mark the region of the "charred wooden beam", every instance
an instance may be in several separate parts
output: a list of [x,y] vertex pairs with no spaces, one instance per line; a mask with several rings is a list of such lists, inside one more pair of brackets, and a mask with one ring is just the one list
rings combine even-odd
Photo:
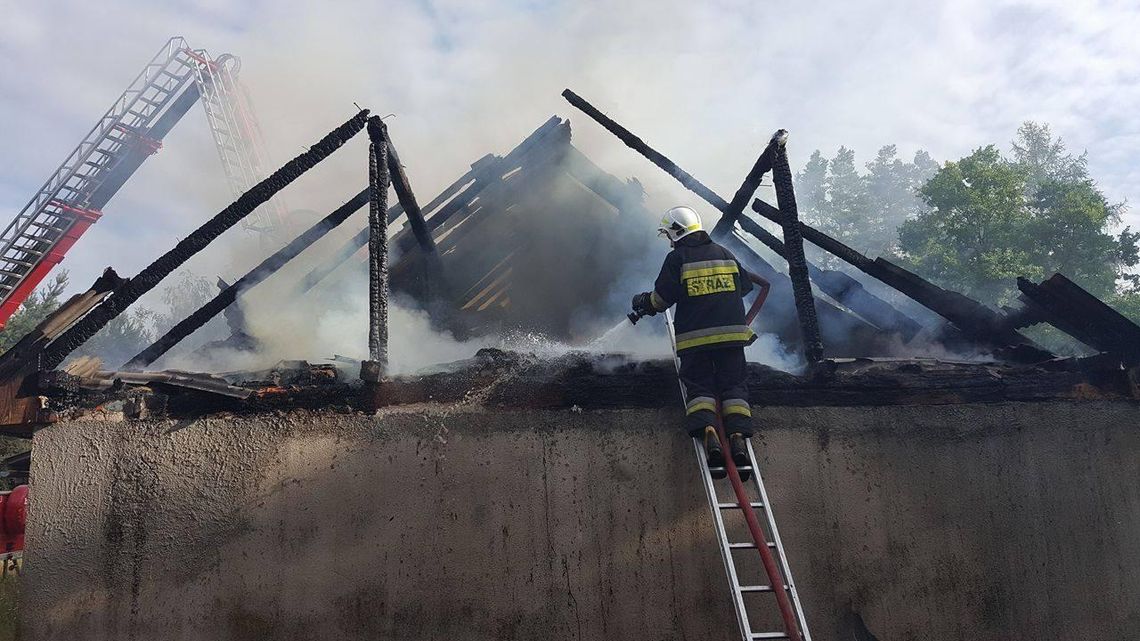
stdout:
[[792,182],[792,174],[786,152],[787,131],[782,129],[775,133],[769,146],[776,145],[772,168],[778,205],[784,216],[783,226],[786,254],[801,331],[804,354],[809,365],[815,365],[823,359],[823,348],[803,246],[803,239],[799,229],[798,210]]
[[[859,269],[866,272],[874,261],[850,247],[801,221],[799,227],[803,238]],[[784,216],[780,209],[758,198],[752,201],[752,210],[778,225],[783,226]]]
[[0,356],[0,433],[28,437],[36,428],[55,421],[55,415],[44,403],[38,383],[38,376],[43,368],[42,363],[43,354],[53,341],[100,302],[116,287],[125,282],[109,267],[86,292],[72,296],[19,341]]
[[[1036,346],[1027,338],[1014,330],[1001,314],[960,293],[944,289],[901,267],[880,257],[873,260],[835,239],[800,221],[797,226],[805,239],[907,296],[948,320],[973,342],[991,348],[1018,347],[1014,355],[1018,360],[1041,361],[1054,357],[1051,353]],[[783,212],[756,198],[751,208],[759,214],[780,224],[784,222]]]
[[[376,127],[383,139],[388,173],[400,204],[407,215],[413,233],[422,250],[429,253],[436,253],[436,247],[410,183],[391,138],[386,125],[378,119]],[[369,125],[369,133],[372,133],[372,121]]]
[[677,180],[685,187],[699,196],[724,213],[729,210],[729,203],[722,198],[690,174],[682,169],[667,157],[654,149],[627,129],[610,118],[568,88],[562,92],[562,96],[571,104],[585,113],[632,149],[642,155]]
[[126,282],[108,267],[86,292],[72,296],[14,345],[0,356],[0,380],[6,380],[41,368],[41,356],[50,343],[101,302],[117,287]]
[[390,181],[389,170],[388,142],[384,130],[383,122],[377,117],[371,117],[368,123],[368,132],[370,139],[370,161],[369,174],[370,178],[369,239],[369,298],[370,306],[369,345],[370,361],[362,365],[361,375],[365,380],[378,381],[386,374],[388,363],[388,248],[387,195]]
[[1017,285],[1023,297],[1035,305],[1049,323],[1085,344],[1119,358],[1124,365],[1130,367],[1140,364],[1140,327],[1124,316],[1058,272],[1038,285],[1024,278],[1017,278]]
[[267,178],[256,185],[124,284],[117,288],[113,294],[55,341],[44,355],[44,366],[48,369],[56,367],[73,351],[84,343],[172,272],[204,248],[222,233],[235,225],[291,182],[320,162],[350,139],[364,127],[369,111],[362,110],[316,143],[308,150],[287,163]]
[[779,145],[775,136],[772,137],[749,172],[714,228],[713,234],[719,236],[731,232],[747,205],[749,200],[755,193],[765,173],[773,168],[774,163]]
[[[300,293],[308,292],[330,274],[368,244],[371,227],[367,225],[347,241],[329,258],[308,272],[301,280],[299,286]],[[468,172],[442,192],[422,209],[425,213],[430,213],[452,198],[477,177],[474,170]],[[403,206],[398,203],[388,209],[387,221],[390,226],[404,211]],[[430,229],[434,230],[433,217],[426,221]],[[462,194],[451,202],[464,198]],[[398,234],[394,242],[401,238]]]
[[302,252],[339,225],[369,201],[369,190],[365,189],[251,270],[234,283],[223,288],[219,294],[177,324],[129,361],[122,369],[135,370],[145,368],[234,303],[238,295],[261,283]]

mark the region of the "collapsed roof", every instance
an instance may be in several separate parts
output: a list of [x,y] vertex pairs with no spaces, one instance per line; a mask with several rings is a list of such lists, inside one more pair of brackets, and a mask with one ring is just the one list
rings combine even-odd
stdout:
[[[644,190],[636,179],[623,180],[604,172],[571,143],[570,122],[553,116],[504,156],[488,154],[421,208],[393,148],[390,159],[399,203],[386,210],[389,222],[406,221],[390,239],[394,259],[390,271],[391,286],[427,310],[436,325],[461,336],[499,332],[506,328],[530,329],[559,340],[582,341],[598,332],[596,321],[624,305],[633,287],[647,287],[662,249],[654,243]],[[564,94],[571,103],[723,213],[712,234],[733,251],[745,266],[773,283],[758,329],[776,334],[788,347],[818,354],[808,359],[916,355],[933,345],[990,356],[998,360],[1057,368],[1057,358],[1017,331],[1033,323],[1049,323],[1100,353],[1061,370],[1134,372],[1140,361],[1140,328],[1058,273],[1040,285],[1021,279],[1022,308],[1001,312],[934,284],[883,258],[872,259],[798,220],[782,134],[775,135],[729,202],[568,89]],[[221,281],[219,294],[115,373],[84,364],[67,373],[81,382],[70,386],[38,375],[61,364],[70,353],[172,271],[362,129],[368,114],[361,112],[245,194],[133,278],[121,279],[109,269],[88,291],[73,298],[0,359],[0,382],[7,386],[5,424],[20,433],[53,419],[41,389],[103,391],[120,386],[177,387],[244,400],[252,396],[233,381],[183,372],[138,373],[216,315],[225,312],[234,336],[218,345],[258,350],[258,341],[247,330],[235,302],[369,202],[372,190],[367,187],[231,285]],[[298,299],[329,282],[356,276],[371,232],[367,226],[298,281],[294,290]],[[903,311],[846,272],[818,268],[803,258],[803,239],[835,255],[860,272],[933,312],[920,320]],[[776,180],[778,205],[752,198],[762,177],[770,170]],[[743,211],[751,198],[752,211],[780,226],[783,241]],[[757,249],[762,245],[790,265],[779,269]],[[647,281],[633,286],[629,276]],[[827,367],[814,369],[826,379]]]

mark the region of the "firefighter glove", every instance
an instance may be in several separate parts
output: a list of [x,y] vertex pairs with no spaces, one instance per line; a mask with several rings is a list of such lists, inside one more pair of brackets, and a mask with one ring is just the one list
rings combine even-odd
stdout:
[[654,316],[657,312],[652,303],[650,291],[638,294],[633,297],[632,304],[633,311],[639,315],[646,316]]

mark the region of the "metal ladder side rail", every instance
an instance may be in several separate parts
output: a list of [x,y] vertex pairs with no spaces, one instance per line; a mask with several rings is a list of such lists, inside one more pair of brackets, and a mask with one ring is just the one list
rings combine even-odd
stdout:
[[[26,261],[30,254],[24,246],[48,240],[58,242],[77,220],[59,211],[48,211],[51,201],[60,201],[69,206],[81,209],[106,175],[113,167],[117,153],[127,141],[118,127],[125,126],[142,129],[153,120],[181,89],[189,78],[188,73],[179,78],[166,70],[177,65],[186,66],[177,57],[179,38],[172,38],[146,66],[82,140],[0,235],[0,261],[6,262],[6,272],[20,275],[14,283],[6,282],[10,286],[0,287],[0,301],[5,302],[19,286],[22,279],[34,270],[36,261]],[[55,227],[58,221],[65,222],[59,234],[29,233],[33,225]],[[151,106],[140,112],[135,110],[143,95],[152,88],[156,91],[144,101]],[[90,159],[97,154],[103,156],[103,162],[95,162]],[[159,80],[164,72],[173,79],[167,81]],[[163,100],[153,100],[161,93]]]
[[[758,508],[764,511],[773,535],[773,545],[769,544],[757,517],[752,502],[740,477],[738,468],[729,453],[729,444],[718,406],[715,426],[726,460],[725,467],[737,501],[737,507],[742,511],[751,537],[760,557],[769,581],[767,588],[774,592],[785,629],[784,636],[779,636],[775,633],[758,635],[750,632],[750,638],[786,638],[792,641],[810,641],[810,635],[807,631],[806,624],[798,598],[793,602],[791,595],[795,590],[781,541],[779,542],[771,507],[754,454],[750,440],[748,444],[749,466],[760,499]],[[782,562],[778,565],[772,553],[775,548]],[[733,588],[741,592],[745,587],[738,584]],[[715,507],[718,513],[722,509],[718,503]]]
[[[726,468],[738,502],[734,505],[722,504],[718,497],[700,438],[696,437],[692,439],[707,499],[714,516],[714,523],[721,555],[729,582],[741,636],[744,641],[756,639],[787,639],[797,641],[811,641],[802,607],[778,531],[751,442],[747,442],[751,470],[760,500],[754,504],[747,495],[735,463],[728,454],[729,446],[721,420],[718,401],[716,427],[723,450],[726,454]],[[784,632],[752,632],[743,595],[747,592],[770,591],[775,593],[785,628]],[[770,582],[770,586],[744,586],[739,579],[731,550],[746,547],[757,549]],[[722,509],[740,509],[748,522],[752,544],[734,544],[729,541],[722,513]],[[664,315],[667,329],[673,349],[675,367],[680,371],[680,360],[677,354],[672,310],[665,310]],[[755,516],[754,506],[764,510],[773,538],[773,543],[768,543]],[[687,396],[683,381],[677,377],[683,403]],[[764,301],[760,300],[748,314],[750,321]],[[776,565],[771,553],[774,548],[780,558],[780,566]]]
[[[232,194],[237,198],[259,180],[248,160],[242,153],[243,144],[239,136],[237,126],[227,112],[221,79],[212,73],[206,64],[199,67],[198,77],[199,89],[203,97],[202,103],[217,151]],[[242,223],[245,229],[266,229],[271,227],[271,221],[260,206]]]
[[806,617],[798,589],[793,577],[790,565],[777,525],[773,509],[764,484],[751,439],[747,439],[746,443],[750,462],[756,487],[769,529],[772,536],[772,541],[769,545],[776,550],[790,598],[805,641],[811,641],[810,633],[807,626]]
[[742,584],[736,571],[735,562],[732,556],[732,545],[729,541],[723,515],[718,507],[719,501],[705,454],[699,438],[692,438],[695,454],[699,467],[703,486],[709,505],[713,506],[714,524],[721,558],[728,578],[739,629],[742,639],[749,641],[752,634],[743,593],[737,588]]

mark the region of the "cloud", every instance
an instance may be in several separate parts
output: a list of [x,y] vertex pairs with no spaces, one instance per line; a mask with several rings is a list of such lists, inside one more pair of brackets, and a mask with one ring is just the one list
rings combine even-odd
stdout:
[[[183,34],[193,46],[238,54],[274,159],[283,162],[352,113],[354,102],[397,116],[389,124],[418,193],[426,200],[486,152],[503,153],[553,113],[572,119],[576,144],[611,173],[642,178],[655,206],[700,202],[564,102],[558,93],[568,85],[618,119],[723,195],[730,195],[774,129],[791,129],[793,164],[801,164],[815,147],[830,152],[845,144],[867,159],[882,144],[896,143],[904,157],[921,147],[940,159],[955,158],[989,142],[1005,145],[1023,119],[1050,122],[1073,150],[1088,149],[1091,170],[1112,199],[1138,200],[1140,122],[1131,112],[1140,99],[1140,11],[1124,2],[909,2],[878,0],[863,3],[645,0],[635,2],[450,0],[410,2],[128,2],[5,2],[0,30],[0,131],[0,206],[13,216],[169,35]],[[162,151],[146,163],[66,260],[76,287],[88,284],[108,263],[131,275],[226,204],[230,200],[201,112],[196,109],[170,134]],[[365,185],[363,141],[356,141],[283,195],[289,206],[326,212]],[[197,273],[233,276],[268,252],[236,230],[190,265]],[[1126,221],[1140,227],[1140,212],[1132,211]]]

